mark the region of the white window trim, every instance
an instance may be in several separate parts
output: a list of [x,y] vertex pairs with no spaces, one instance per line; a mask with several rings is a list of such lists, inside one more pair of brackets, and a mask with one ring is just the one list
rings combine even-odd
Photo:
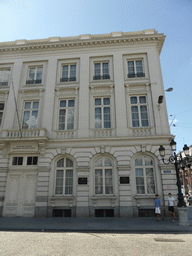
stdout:
[[[57,124],[57,131],[62,132],[64,132],[69,131],[67,132],[73,131],[75,130],[75,126],[76,118],[75,119],[76,115],[76,98],[72,97],[74,98],[62,98],[58,100],[59,103],[58,104],[57,117],[58,115],[57,119],[58,123]],[[59,130],[59,115],[60,109],[65,109],[67,110],[67,114],[68,112],[69,107],[61,108],[60,105],[60,101],[63,101],[61,100],[66,100],[68,102],[70,100],[74,100],[75,102],[75,106],[73,107],[74,111],[74,128],[72,129],[66,129],[66,128],[63,130]],[[65,126],[66,125],[69,123],[65,122]],[[66,114],[66,118],[67,120],[67,116]]]
[[[75,196],[74,185],[75,183],[75,179],[74,175],[75,173],[74,169],[75,171],[74,161],[70,158],[66,156],[67,157],[63,156],[65,157],[60,158],[55,161],[54,176],[54,191],[53,193],[54,197],[73,197],[74,194]],[[66,169],[72,170],[73,172],[73,181],[72,190],[72,194],[65,194],[65,185],[66,179],[65,181],[66,173]],[[56,194],[56,178],[57,170],[59,170],[59,169],[64,171],[63,182],[64,180],[63,185],[63,194]],[[67,159],[67,158],[71,160],[73,163],[73,167],[57,167],[57,162],[62,159],[66,159]],[[65,161],[67,160],[63,160]]]
[[[44,70],[43,65],[31,65],[33,66],[28,66],[28,70],[26,84],[29,85],[42,85],[43,81],[43,76]],[[37,69],[41,67],[42,69],[42,76],[41,83],[28,83],[28,81],[31,81],[30,76],[29,78],[30,70],[30,69],[35,68],[35,75],[34,80],[31,80],[34,81],[38,80],[36,79],[37,77]]]
[[[161,179],[161,177],[157,177],[156,170],[157,172],[158,168],[155,158],[153,157],[149,154],[139,154],[133,158],[131,162],[132,162],[131,165],[134,171],[135,172],[131,172],[131,180],[134,180],[135,184],[135,186],[133,188],[133,194],[135,194],[135,199],[144,198],[156,198],[154,197],[156,193],[160,193],[160,192],[157,185],[157,179]],[[137,194],[136,179],[136,170],[134,169],[141,167],[135,165],[135,160],[139,157],[145,157],[145,156],[152,159],[153,161],[153,173],[154,177],[155,193],[153,194],[146,194],[148,193],[142,194]],[[147,186],[145,181],[144,186],[145,186],[145,190]],[[146,177],[145,178],[146,180]]]
[[[147,95],[143,94],[132,94],[134,95],[129,95],[130,112],[131,120],[131,127],[135,129],[139,128],[140,129],[144,128],[142,129],[150,128],[149,112],[148,99]],[[148,124],[148,126],[142,126],[141,117],[140,106],[142,105],[146,105],[147,107]],[[132,123],[132,113],[131,108],[132,106],[136,106],[138,107],[139,119],[139,126],[134,127]],[[143,104],[138,103],[138,101],[139,97],[143,97],[142,96],[146,97],[146,102],[147,103]],[[131,97],[137,97],[137,104],[131,104]]]
[[[115,176],[114,170],[114,166],[113,161],[110,157],[106,156],[99,156],[101,157],[97,157],[93,162],[93,167],[94,171],[93,178],[93,182],[94,186],[93,191],[94,197],[107,197],[105,198],[109,197],[113,197],[115,194],[115,188],[114,183],[115,185],[115,179],[114,174]],[[96,194],[95,191],[95,169],[102,169],[103,186],[103,193],[105,189],[106,191],[105,184],[105,175],[104,173],[106,169],[112,169],[112,183],[113,193],[111,194],[105,194],[107,193],[100,194]],[[102,162],[104,158],[109,158],[111,160],[112,164],[112,166],[110,166],[104,167],[106,166],[99,167],[95,167],[95,162],[99,159],[102,158]]]
[[[91,57],[90,60],[90,82],[93,83],[111,83],[113,80],[113,57],[111,56],[105,56],[101,57],[95,56],[96,57]],[[95,75],[95,64],[98,63],[108,63],[109,73],[110,79],[99,79],[95,80],[93,79]],[[101,66],[101,68],[101,75],[102,77],[102,73],[103,71]]]
[[[64,86],[70,85],[70,86],[74,84],[77,85],[79,82],[79,70],[80,60],[78,59],[66,59],[64,60],[58,60],[57,69],[57,85],[61,85],[62,84]],[[59,80],[62,78],[62,67],[65,66],[70,66],[72,65],[76,65],[76,81],[63,81],[63,82]],[[70,72],[68,69],[68,79],[70,76]]]
[[[39,161],[39,154],[35,154],[29,155],[31,154],[23,155],[17,154],[17,155],[15,154],[11,156],[10,159],[10,167],[13,168],[20,168],[24,167],[27,168],[31,168],[36,169],[38,167]],[[27,165],[27,161],[28,157],[38,157],[38,160],[37,165]],[[13,158],[15,157],[23,157],[23,164],[21,165],[14,165],[12,164],[13,162]]]
[[[23,123],[25,108],[25,103],[28,102],[39,102],[38,114],[37,123],[37,127],[33,129],[37,129],[40,128],[40,120],[39,122],[40,118],[40,110],[41,108],[40,103],[41,103],[40,99],[27,99],[23,100],[23,105],[22,110],[23,108],[22,112],[21,123],[22,130],[26,130],[26,131],[30,129],[31,128],[23,129]],[[32,110],[33,109],[30,109],[30,113]],[[26,111],[28,111],[27,108]]]
[[4,101],[0,101],[1,104],[4,104],[4,109],[2,110],[0,110],[0,112],[4,113],[2,114],[2,118],[0,126],[0,130],[2,130],[3,124],[4,122],[5,110],[6,105]]
[[10,71],[10,73],[8,83],[7,85],[0,85],[0,90],[2,87],[2,89],[6,87],[9,87],[10,85],[11,78],[12,74],[12,65],[8,65],[7,64],[3,65],[0,65],[0,70],[4,70],[9,69]]
[[[147,54],[145,53],[141,54],[133,53],[134,54],[125,55],[123,56],[124,70],[124,79],[130,83],[132,82],[135,83],[135,81],[148,80],[149,80],[149,76],[147,60]],[[134,77],[128,78],[128,61],[136,61],[138,60],[142,60],[143,73],[146,75],[143,77]]]
[[[25,74],[21,76],[21,81],[22,87],[26,87],[30,88],[32,87],[36,88],[44,86],[46,78],[47,68],[47,62],[46,60],[42,61],[44,60],[40,61],[28,62],[25,62],[23,65],[22,75],[23,74]],[[42,79],[41,83],[37,83],[27,84],[27,81],[30,80],[29,77],[29,69],[32,68],[38,68],[36,67],[41,67],[43,68],[42,75]]]
[[[103,129],[101,130],[106,129],[111,129],[111,125],[112,127],[111,122],[111,97],[102,97],[104,96],[100,97],[96,97],[95,95],[94,100],[94,129],[96,130]],[[99,108],[99,106],[102,110],[101,112],[102,120],[101,118],[102,127],[100,128],[96,128],[95,125],[95,108]],[[110,126],[109,128],[105,128],[104,125],[104,107],[109,107],[110,109]],[[104,105],[103,102],[104,98],[109,98],[110,100],[110,105]],[[101,99],[102,103],[101,105],[95,105],[95,99],[98,99],[96,98]]]

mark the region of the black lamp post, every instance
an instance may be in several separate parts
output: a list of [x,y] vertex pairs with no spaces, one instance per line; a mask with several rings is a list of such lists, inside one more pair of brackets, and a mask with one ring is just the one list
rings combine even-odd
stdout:
[[188,164],[189,148],[186,144],[184,145],[183,150],[186,157],[187,158],[182,158],[181,152],[179,157],[178,157],[175,152],[176,150],[176,142],[173,140],[171,140],[170,145],[172,149],[173,153],[173,156],[170,156],[167,162],[166,163],[164,158],[165,156],[165,148],[161,145],[159,149],[160,157],[161,155],[163,163],[167,165],[171,163],[175,165],[176,175],[177,179],[178,193],[178,207],[186,207],[186,203],[184,202],[184,198],[182,193],[181,190],[181,184],[179,174],[179,169],[181,166],[182,165],[186,166]]

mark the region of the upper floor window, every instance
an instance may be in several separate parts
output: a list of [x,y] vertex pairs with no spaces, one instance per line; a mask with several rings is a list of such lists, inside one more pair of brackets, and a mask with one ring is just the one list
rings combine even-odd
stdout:
[[131,104],[131,108],[132,122],[132,126],[135,127],[148,127],[149,125],[148,118],[147,105],[147,101],[146,96],[133,96],[130,98]]
[[106,79],[110,79],[109,70],[109,63],[107,62],[105,63],[94,63],[94,75],[93,80]]
[[27,78],[26,84],[41,84],[42,82],[43,67],[41,66],[37,67],[29,67],[28,80]]
[[145,75],[143,71],[143,61],[141,60],[131,60],[133,61],[128,61],[128,78],[143,77],[145,77]]
[[69,195],[73,194],[73,161],[67,158],[63,158],[58,161],[57,162],[56,170],[55,187],[55,194],[58,195]]
[[73,99],[69,100],[60,100],[59,113],[59,124],[58,129],[61,130],[70,130],[74,129],[74,120],[75,104],[75,100]]
[[95,194],[99,195],[106,194],[113,194],[113,183],[112,166],[112,162],[109,158],[105,157],[101,157],[95,161]]
[[136,159],[135,160],[135,166],[136,182],[137,194],[155,194],[155,187],[154,174],[154,170],[153,172],[154,167],[153,160],[150,158],[146,156],[141,156]]
[[110,102],[110,98],[96,98],[94,99],[95,107],[94,105],[95,113],[95,127],[96,129],[105,128],[111,128],[111,120],[110,107],[111,109]]
[[60,82],[75,81],[76,81],[76,65],[72,64],[74,65],[63,65],[62,68],[62,77],[60,78]]
[[36,156],[29,156],[31,157],[27,157],[27,165],[37,165],[38,161],[38,157]]
[[12,165],[23,165],[23,157],[13,157],[12,161]]
[[10,75],[10,69],[8,68],[4,68],[6,69],[0,69],[0,86],[7,86],[9,81]]
[[24,108],[23,121],[22,125],[22,129],[33,129],[37,128],[38,114],[39,106],[39,102],[37,101],[32,101],[28,102],[25,102]]
[[0,103],[0,128],[1,126],[1,125],[3,117],[4,107],[4,103]]

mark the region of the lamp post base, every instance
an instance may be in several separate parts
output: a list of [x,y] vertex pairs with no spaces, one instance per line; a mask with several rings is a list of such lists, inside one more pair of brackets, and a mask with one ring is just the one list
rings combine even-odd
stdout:
[[190,224],[188,220],[187,207],[178,207],[179,221],[179,225],[182,226],[190,226]]

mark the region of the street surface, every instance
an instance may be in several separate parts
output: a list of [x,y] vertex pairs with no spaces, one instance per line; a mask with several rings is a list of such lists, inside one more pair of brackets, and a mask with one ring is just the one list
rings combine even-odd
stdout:
[[127,256],[144,255],[146,256],[151,255],[160,256],[177,255],[192,256],[192,234],[142,234],[94,233],[54,233],[32,232],[0,232],[0,256],[21,256],[25,255],[28,256],[32,255],[37,256],[49,256],[66,255],[75,256],[79,255],[86,256],[94,255],[105,256],[125,255]]

